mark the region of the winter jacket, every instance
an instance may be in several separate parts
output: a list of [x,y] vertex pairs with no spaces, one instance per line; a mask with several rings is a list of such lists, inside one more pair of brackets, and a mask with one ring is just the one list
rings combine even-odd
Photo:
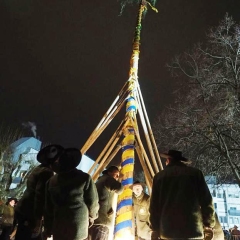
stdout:
[[98,218],[95,220],[94,224],[104,225],[109,227],[113,224],[114,218],[114,212],[112,204],[113,204],[113,199],[114,193],[121,194],[123,190],[123,188],[122,184],[107,174],[103,174],[98,180],[96,183],[97,190],[98,192],[100,209],[98,214],[99,214]]
[[94,183],[89,174],[77,169],[74,169],[68,172],[65,172],[54,175],[47,183],[46,188],[46,203],[44,219],[44,227],[47,234],[53,234],[54,240],[81,240],[87,238],[88,232],[89,221],[93,221],[97,216],[99,207],[98,202],[98,196],[95,184]]
[[37,166],[29,176],[27,180],[27,186],[22,198],[20,199],[15,208],[15,211],[19,214],[23,216],[27,219],[28,219],[33,228],[37,226],[34,225],[38,223],[42,218],[44,212],[45,198],[45,187],[46,183],[54,174],[52,170],[48,168],[41,164],[41,165]]
[[2,213],[1,224],[4,226],[13,226],[14,218],[14,206],[13,208],[10,204],[8,205],[3,205],[2,209]]
[[143,239],[151,239],[150,229],[149,224],[149,212],[150,196],[143,192],[142,193],[139,197],[137,197],[133,194],[134,213],[136,224],[137,232],[137,236]]
[[204,239],[203,230],[203,226],[210,227],[214,227],[215,223],[214,209],[212,197],[201,171],[195,168],[187,166],[179,161],[168,164],[165,169],[155,175],[153,181],[152,193],[150,203],[150,223],[153,231],[157,231],[161,239],[175,239],[182,238],[186,240],[189,239]]

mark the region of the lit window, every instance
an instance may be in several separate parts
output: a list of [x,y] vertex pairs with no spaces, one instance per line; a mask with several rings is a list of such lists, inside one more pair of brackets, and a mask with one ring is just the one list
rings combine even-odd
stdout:
[[214,198],[215,196],[216,198],[216,191],[214,189],[212,194]]
[[217,198],[223,198],[223,193],[222,192],[218,192],[217,194]]

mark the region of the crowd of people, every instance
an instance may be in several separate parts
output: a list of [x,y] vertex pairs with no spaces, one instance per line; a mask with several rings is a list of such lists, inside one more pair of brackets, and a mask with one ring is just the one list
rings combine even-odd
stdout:
[[229,230],[224,229],[226,228],[223,229],[225,240],[240,240],[240,231],[238,230],[238,226],[234,225],[232,229],[231,227]]
[[[53,236],[53,240],[109,240],[110,228],[114,225],[115,210],[113,206],[114,194],[121,194],[123,190],[119,168],[113,165],[105,169],[95,184],[90,175],[76,168],[81,160],[81,152],[74,148],[65,148],[59,145],[50,145],[41,150],[36,157],[40,165],[35,168],[28,178],[26,190],[15,207],[16,199],[9,199],[8,203],[3,210],[5,217],[0,240],[28,240],[32,239],[39,240],[45,240]],[[154,176],[151,197],[144,191],[145,185],[137,180],[132,186],[133,196],[133,205],[136,233],[137,240],[155,240],[159,239],[172,240],[186,240],[190,239],[201,240],[224,240],[224,234],[214,209],[213,200],[201,171],[190,166],[190,160],[182,156],[182,152],[170,149],[167,153],[160,153],[161,157],[166,160],[166,167]]]

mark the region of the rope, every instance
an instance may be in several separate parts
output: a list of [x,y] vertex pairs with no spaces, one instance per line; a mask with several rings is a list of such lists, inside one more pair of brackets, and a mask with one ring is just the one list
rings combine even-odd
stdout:
[[157,13],[158,13],[158,10],[154,7],[153,7],[151,3],[147,1],[147,3],[151,8],[151,9]]

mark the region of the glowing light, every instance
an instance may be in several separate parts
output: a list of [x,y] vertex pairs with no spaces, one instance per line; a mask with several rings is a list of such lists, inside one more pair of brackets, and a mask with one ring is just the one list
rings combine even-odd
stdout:
[[128,229],[123,231],[121,235],[115,236],[114,240],[134,240],[135,238],[131,231],[131,230]]

